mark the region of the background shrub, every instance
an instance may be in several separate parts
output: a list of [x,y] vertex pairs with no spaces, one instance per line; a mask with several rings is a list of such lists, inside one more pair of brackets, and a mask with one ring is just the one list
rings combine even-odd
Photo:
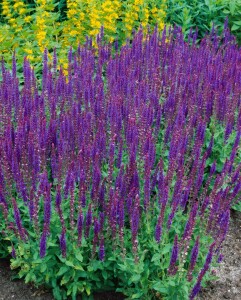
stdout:
[[102,25],[105,29],[105,41],[110,42],[117,40],[120,46],[125,42],[127,38],[131,39],[133,29],[137,30],[141,24],[146,34],[149,26],[152,30],[157,23],[159,31],[163,30],[164,26],[175,25],[181,26],[186,39],[191,27],[194,30],[198,29],[198,41],[208,32],[212,29],[213,23],[220,34],[223,29],[225,18],[229,17],[229,24],[232,31],[240,41],[240,1],[214,0],[196,0],[192,1],[168,0],[157,1],[153,0],[116,0],[112,1],[108,0],[83,0],[79,1],[75,0],[63,0],[59,1],[55,0],[3,0],[1,4],[0,43],[0,53],[10,67],[13,51],[15,50],[18,58],[17,67],[20,75],[24,56],[27,56],[29,60],[34,67],[38,75],[41,71],[41,61],[44,48],[48,49],[49,58],[52,58],[53,49],[57,47],[59,55],[59,65],[62,65],[65,74],[67,74],[67,49],[71,46],[76,49],[79,43],[84,44],[87,35],[93,39],[93,45],[97,48],[96,38]]

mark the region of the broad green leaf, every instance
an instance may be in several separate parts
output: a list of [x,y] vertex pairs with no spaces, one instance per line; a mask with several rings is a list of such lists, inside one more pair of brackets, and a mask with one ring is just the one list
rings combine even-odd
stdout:
[[155,253],[152,258],[151,261],[152,262],[159,260],[160,260],[160,254],[159,253]]
[[131,299],[141,299],[141,298],[143,295],[143,293],[141,292],[134,294],[131,296]]
[[71,267],[75,267],[73,263],[73,262],[70,261],[66,261],[65,263],[66,265]]
[[161,250],[161,254],[165,254],[169,252],[172,248],[172,246],[173,245],[169,244],[167,245]]
[[153,289],[161,293],[167,293],[168,291],[168,290],[163,284],[161,281],[156,282],[153,286]]
[[66,266],[62,266],[57,274],[57,276],[61,276],[62,275],[66,272],[67,272],[69,268]]
[[74,256],[81,262],[83,262],[83,257],[81,253],[78,253]]
[[47,265],[48,264],[44,263],[41,265],[40,272],[43,273],[47,270]]

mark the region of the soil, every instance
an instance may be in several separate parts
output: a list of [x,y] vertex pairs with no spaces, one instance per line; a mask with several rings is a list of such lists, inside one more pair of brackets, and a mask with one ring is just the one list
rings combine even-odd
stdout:
[[[214,270],[219,278],[217,281],[210,282],[207,287],[202,289],[197,299],[200,300],[221,300],[225,299],[236,300],[241,300],[241,213],[232,210],[231,214],[230,229],[223,247],[223,251],[224,259],[222,263],[220,263],[219,267]],[[19,300],[54,300],[53,296],[48,290],[35,288],[32,284],[25,284],[23,280],[12,280],[15,273],[10,269],[8,260],[0,260],[0,300],[10,300],[14,299]],[[94,300],[124,300],[123,296],[117,293],[103,293],[94,296]]]
[[219,278],[217,281],[213,281],[208,284],[207,283],[207,287],[202,289],[197,299],[200,300],[221,300],[225,299],[236,300],[241,300],[241,213],[236,211],[231,211],[231,218],[229,232],[225,241],[223,245],[223,249],[222,253],[224,257],[223,261],[220,263],[219,267],[213,270]]

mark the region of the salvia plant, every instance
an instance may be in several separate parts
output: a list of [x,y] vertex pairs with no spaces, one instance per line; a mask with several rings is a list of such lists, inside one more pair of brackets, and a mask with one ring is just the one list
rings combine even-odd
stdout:
[[55,299],[75,298],[80,293],[83,299],[92,299],[94,292],[115,290],[121,292],[129,299],[194,299],[201,288],[201,284],[212,278],[211,268],[222,260],[222,244],[228,231],[231,206],[239,201],[241,186],[240,144],[241,124],[241,53],[226,25],[223,36],[217,36],[214,30],[196,46],[197,32],[190,32],[188,42],[185,42],[180,28],[170,29],[168,42],[165,29],[160,37],[157,29],[144,39],[142,30],[137,32],[132,41],[121,47],[103,43],[103,30],[98,37],[98,56],[89,37],[83,47],[68,50],[68,76],[57,70],[58,59],[55,50],[53,60],[49,63],[47,49],[43,56],[42,86],[38,86],[34,71],[26,58],[23,66],[24,86],[20,89],[15,56],[10,71],[2,64],[2,80],[0,86],[0,201],[1,257],[8,251],[12,254],[11,267],[18,268],[19,276],[38,285],[44,284],[52,288]]

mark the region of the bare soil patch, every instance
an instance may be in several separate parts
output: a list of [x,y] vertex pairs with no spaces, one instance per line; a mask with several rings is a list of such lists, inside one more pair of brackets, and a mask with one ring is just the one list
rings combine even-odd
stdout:
[[207,287],[202,289],[197,299],[200,300],[221,300],[225,299],[236,300],[241,300],[241,213],[236,211],[231,211],[231,218],[229,231],[226,239],[223,246],[223,250],[224,260],[220,263],[219,267],[214,270],[219,278],[217,281],[210,282]]

